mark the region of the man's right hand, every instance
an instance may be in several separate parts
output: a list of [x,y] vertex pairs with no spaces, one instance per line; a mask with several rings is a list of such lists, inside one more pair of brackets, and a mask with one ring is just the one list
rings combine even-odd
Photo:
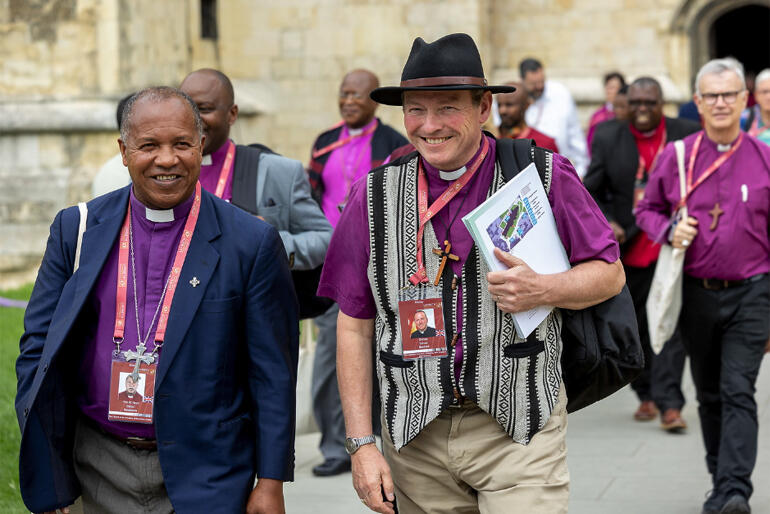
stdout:
[[[375,444],[368,444],[358,449],[351,457],[353,484],[358,496],[367,507],[376,512],[383,514],[395,514],[393,503],[395,498],[394,487],[389,466]],[[383,498],[383,489],[388,501]]]
[[609,223],[616,241],[620,244],[622,244],[625,242],[626,238],[625,230],[615,221],[610,221]]
[[688,217],[679,221],[675,228],[671,243],[674,248],[680,248],[685,249],[689,247],[698,232],[696,227],[698,224],[698,220],[692,217]]
[[60,514],[58,513],[65,514],[69,514],[70,512],[70,508],[68,507],[64,507],[60,509],[58,509],[55,511],[48,511],[41,514]]

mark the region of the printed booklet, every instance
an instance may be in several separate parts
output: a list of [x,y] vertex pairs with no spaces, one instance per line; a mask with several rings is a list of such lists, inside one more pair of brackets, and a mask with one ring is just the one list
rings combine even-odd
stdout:
[[[496,193],[462,219],[492,271],[503,271],[508,268],[494,256],[494,248],[510,253],[524,261],[537,273],[550,274],[568,271],[571,267],[565,250],[560,240],[552,210],[535,165],[530,164],[507,183]],[[543,306],[528,311],[512,314],[519,337],[525,338],[550,314],[552,307]]]

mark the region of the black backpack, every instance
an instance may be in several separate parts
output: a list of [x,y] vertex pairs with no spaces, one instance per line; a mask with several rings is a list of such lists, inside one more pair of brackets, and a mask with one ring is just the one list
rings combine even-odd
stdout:
[[[574,412],[612,394],[636,378],[644,368],[644,360],[633,303],[628,289],[625,284],[620,294],[592,307],[577,311],[562,309],[562,336],[563,348],[561,360],[562,372],[568,399],[567,412]],[[535,165],[548,194],[550,187],[551,171],[546,149],[536,147],[532,139],[497,139],[497,155],[507,182],[533,161]]]
[[[257,180],[259,160],[262,153],[276,154],[271,149],[264,145],[258,144],[252,144],[247,146],[238,146],[233,171],[233,182],[231,203],[254,215],[258,215],[257,204]],[[330,299],[317,296],[316,292],[319,284],[323,264],[311,270],[291,270],[295,293],[298,298],[300,319],[313,318],[325,312],[334,302]]]

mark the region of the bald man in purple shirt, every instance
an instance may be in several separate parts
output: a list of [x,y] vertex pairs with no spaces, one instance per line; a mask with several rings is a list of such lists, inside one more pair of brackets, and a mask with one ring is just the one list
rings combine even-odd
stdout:
[[[625,281],[612,231],[567,159],[553,153],[549,198],[561,239],[573,268],[563,274],[539,275],[523,262],[496,249],[496,257],[510,269],[491,273],[461,219],[504,184],[494,138],[480,129],[491,113],[492,93],[513,92],[513,87],[487,85],[476,45],[467,34],[451,34],[431,43],[416,39],[402,74],[401,86],[377,88],[369,96],[379,103],[402,106],[406,131],[416,150],[375,170],[354,185],[330,245],[318,293],[338,301],[338,376],[347,432],[346,448],[351,455],[354,486],[361,501],[374,511],[393,514],[395,500],[401,513],[434,512],[508,512],[513,506],[522,512],[567,512],[569,475],[566,465],[566,396],[560,373],[560,318],[557,310],[526,340],[515,336],[511,314],[543,305],[580,309],[608,299],[620,291]],[[443,315],[445,335],[430,350],[436,357],[411,360],[405,357],[410,338],[402,332],[409,324],[399,312],[415,312],[413,301],[427,301]],[[383,456],[374,444],[371,422],[371,361],[376,360],[383,410]],[[424,224],[417,213],[438,213]]]
[[674,146],[670,143],[661,155],[636,212],[637,224],[655,241],[685,249],[683,292],[680,326],[684,342],[691,359],[691,369],[696,388],[707,466],[712,478],[711,493],[703,507],[703,514],[750,513],[748,501],[753,489],[751,479],[757,452],[758,423],[754,387],[769,335],[770,301],[770,240],[767,233],[770,220],[770,148],[740,129],[740,116],[748,97],[741,63],[729,58],[713,60],[702,67],[697,76],[694,99],[704,123],[704,130],[684,138],[688,218],[679,220],[674,215],[680,203],[680,183]]

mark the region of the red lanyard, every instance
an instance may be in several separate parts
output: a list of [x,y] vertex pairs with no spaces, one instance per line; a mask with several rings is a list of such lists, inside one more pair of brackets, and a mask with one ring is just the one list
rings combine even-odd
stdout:
[[763,127],[761,130],[758,125],[761,115],[758,111],[756,115],[748,132],[751,136],[755,137],[759,137],[759,135],[768,130],[770,127]]
[[222,198],[227,181],[232,173],[236,145],[231,141],[227,142],[229,144],[226,156],[220,174],[215,193],[218,198]]
[[702,141],[704,133],[701,131],[696,139],[691,152],[687,172],[687,193],[680,203],[680,207],[685,205],[687,200],[693,191],[709,177],[736,152],[743,140],[743,132],[740,133],[738,138],[734,145],[727,151],[723,153],[698,177],[697,181],[693,185],[693,180],[694,166],[699,147]]
[[660,156],[666,144],[667,133],[664,126],[660,144],[653,158],[651,165],[647,167],[645,159],[639,151],[639,161],[636,179],[637,184],[639,184],[643,181],[645,174],[648,175],[654,168],[659,156]]
[[[313,152],[312,157],[314,159],[331,152],[341,147],[346,145],[355,139],[367,136],[373,133],[377,129],[378,123],[375,119],[375,123],[369,128],[367,130],[355,135],[351,135],[344,139],[339,140],[325,147]],[[342,121],[338,125],[342,125]]]
[[416,258],[418,267],[417,272],[410,277],[410,282],[415,285],[428,280],[423,261],[423,236],[426,223],[445,207],[471,179],[485,158],[490,146],[487,137],[482,135],[483,142],[481,152],[463,175],[451,183],[439,197],[428,207],[428,187],[427,178],[421,162],[418,167],[418,196],[419,224],[417,236],[417,247]]
[[[162,301],[162,305],[154,340],[161,343],[164,341],[170,309],[181,271],[187,255],[194,230],[199,216],[201,199],[201,186],[199,181],[196,185],[194,201],[187,218],[170,274],[167,287]],[[128,280],[128,266],[130,234],[131,206],[129,202],[126,216],[120,233],[116,304],[116,316],[114,334],[114,340],[123,340],[125,326]],[[141,334],[136,335],[141,338]]]

